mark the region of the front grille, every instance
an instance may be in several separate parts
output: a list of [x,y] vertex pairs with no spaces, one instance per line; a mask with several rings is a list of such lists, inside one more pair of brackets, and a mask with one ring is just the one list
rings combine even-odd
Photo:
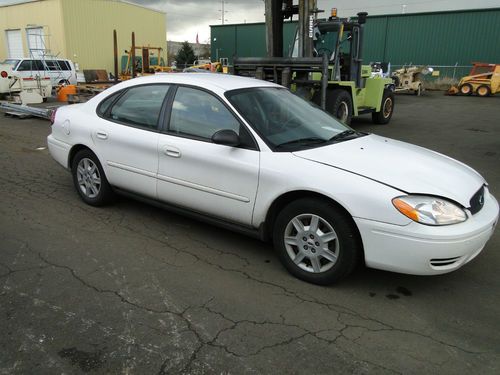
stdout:
[[461,257],[459,255],[458,257],[448,258],[435,258],[430,260],[430,264],[435,267],[446,266],[452,265],[453,264],[458,261]]
[[469,209],[472,215],[474,215],[475,214],[481,210],[484,204],[484,198],[485,188],[483,185],[472,197],[470,200],[470,205]]

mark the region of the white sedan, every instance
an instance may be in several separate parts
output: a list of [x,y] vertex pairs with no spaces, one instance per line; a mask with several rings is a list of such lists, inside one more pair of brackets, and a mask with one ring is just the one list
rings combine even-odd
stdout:
[[111,202],[115,192],[131,195],[210,222],[272,241],[283,264],[293,275],[313,283],[328,284],[348,275],[360,261],[373,268],[419,275],[441,274],[458,269],[479,254],[492,234],[498,219],[499,207],[486,182],[476,171],[453,159],[423,148],[380,136],[354,131],[314,105],[301,99],[279,85],[233,75],[201,74],[163,74],[135,79],[116,85],[83,104],[61,107],[54,115],[48,145],[53,158],[72,173],[75,188],[85,203],[97,206]]

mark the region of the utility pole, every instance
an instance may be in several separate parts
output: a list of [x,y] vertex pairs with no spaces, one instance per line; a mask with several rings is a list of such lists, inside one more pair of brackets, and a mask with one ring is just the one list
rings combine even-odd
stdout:
[[221,13],[221,17],[222,25],[224,25],[225,21],[225,13],[227,13],[227,11],[225,9],[225,5],[226,1],[225,0],[221,0],[221,9],[219,10]]

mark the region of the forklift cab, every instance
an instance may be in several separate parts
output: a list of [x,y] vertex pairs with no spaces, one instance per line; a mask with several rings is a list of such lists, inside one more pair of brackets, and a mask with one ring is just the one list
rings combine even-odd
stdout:
[[333,75],[333,80],[346,81],[353,81],[358,83],[357,86],[361,88],[361,51],[359,50],[361,34],[359,24],[340,19],[332,19],[334,20],[319,21],[315,29],[314,51],[319,57],[326,53],[330,53],[329,59],[335,68]]
[[[313,31],[313,57],[321,57],[326,54],[329,58],[330,64],[333,68],[332,74],[329,80],[340,81],[355,81],[357,87],[362,87],[361,67],[362,61],[360,48],[361,42],[361,25],[356,22],[352,22],[345,19],[333,18],[316,21]],[[295,35],[294,44],[291,52],[290,57],[298,57],[298,29]]]

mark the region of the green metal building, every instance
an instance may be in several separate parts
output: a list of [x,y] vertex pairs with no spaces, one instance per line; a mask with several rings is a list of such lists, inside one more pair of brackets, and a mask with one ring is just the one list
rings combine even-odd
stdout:
[[[369,16],[366,25],[364,48],[364,62],[383,61],[390,62],[393,67],[409,64],[440,66],[470,66],[472,62],[500,63],[500,8],[423,13]],[[265,23],[248,24],[217,25],[211,26],[211,55],[213,59],[228,58],[231,65],[233,56],[246,57],[261,57],[266,55]],[[287,55],[292,43],[297,23],[289,22],[284,25],[284,55]],[[463,75],[470,69],[466,68],[451,68],[440,67],[441,75]]]
[[[247,24],[211,25],[211,56],[214,61],[219,61],[220,58],[228,58],[229,64],[232,64],[233,56],[244,57],[262,57],[266,56],[266,36],[265,23],[245,23]],[[297,26],[297,22],[285,22],[283,31],[284,37],[284,56],[287,56],[294,37]]]

